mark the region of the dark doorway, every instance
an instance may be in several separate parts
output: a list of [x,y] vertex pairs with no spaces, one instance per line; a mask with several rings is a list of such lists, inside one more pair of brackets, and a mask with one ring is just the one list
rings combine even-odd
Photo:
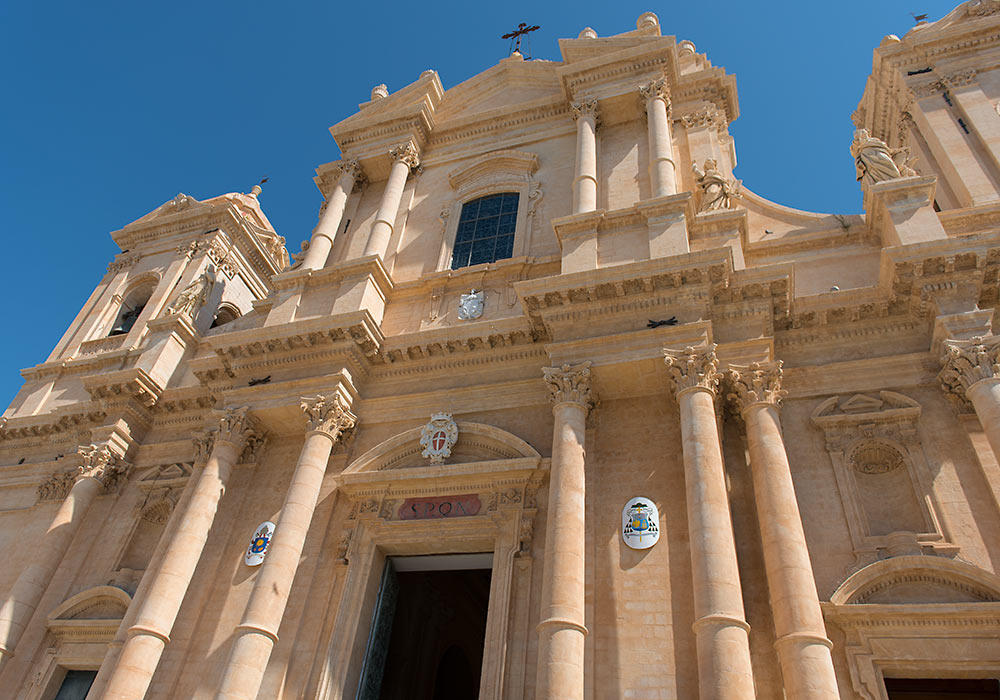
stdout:
[[1000,683],[995,679],[914,679],[884,678],[889,700],[1000,700]]
[[[359,700],[473,700],[478,699],[492,570],[488,568],[437,570],[410,570],[416,557],[390,560],[382,577],[379,608],[376,612],[373,628],[382,628],[373,634],[381,640],[370,640],[365,672],[359,695]],[[382,665],[380,682],[372,683],[373,677],[379,675],[375,666]]]
[[97,671],[89,670],[68,670],[54,700],[84,700],[90,689],[97,675]]

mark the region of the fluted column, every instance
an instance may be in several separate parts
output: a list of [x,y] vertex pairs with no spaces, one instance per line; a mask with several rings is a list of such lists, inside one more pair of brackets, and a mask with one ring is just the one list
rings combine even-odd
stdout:
[[40,488],[40,494],[46,487],[58,489],[61,484],[72,484],[47,531],[33,550],[30,563],[19,575],[0,609],[0,671],[14,653],[17,644],[94,500],[108,484],[116,482],[127,474],[127,466],[106,446],[89,445],[78,449],[84,463],[73,472],[58,475]]
[[699,695],[702,700],[742,700],[755,697],[748,636],[749,628],[745,617],[723,459],[715,409],[716,393],[720,378],[714,344],[706,348],[663,351],[671,382],[679,404],[695,609],[694,631],[696,636],[699,672]]
[[218,507],[233,467],[237,462],[248,439],[255,436],[255,423],[246,408],[228,411],[220,422],[209,458],[198,476],[185,510],[180,516],[177,530],[166,550],[159,568],[154,573],[147,594],[141,602],[104,695],[105,700],[137,700],[144,697],[166,644],[203,550]]
[[356,419],[342,404],[340,398],[319,396],[302,400],[301,406],[308,419],[308,430],[266,557],[255,582],[242,619],[235,632],[235,640],[216,696],[217,700],[253,700],[257,696],[284,612],[333,447],[342,434],[353,427]]
[[665,78],[660,78],[640,87],[639,91],[646,108],[649,143],[649,173],[653,198],[676,194],[676,185],[675,166],[669,117],[670,103],[670,94]]
[[584,603],[585,559],[585,420],[592,404],[590,385],[590,362],[577,365],[545,368],[543,372],[553,403],[554,423],[541,599],[540,621],[536,628],[539,640],[536,700],[582,700],[584,688],[584,644],[586,633]]
[[597,207],[597,174],[596,131],[598,124],[597,99],[590,99],[572,103],[573,116],[577,124],[577,134],[575,175],[573,183],[573,214],[594,211]]
[[317,227],[313,232],[307,252],[302,265],[302,269],[320,269],[325,267],[344,213],[347,200],[357,182],[365,178],[357,159],[343,161],[339,164],[340,176],[323,208]]
[[1000,460],[1000,337],[991,336],[987,338],[977,337],[967,341],[949,341],[945,343],[944,368],[938,378],[945,389],[972,403],[995,456]]
[[406,180],[411,168],[419,167],[419,155],[416,147],[410,140],[389,151],[393,163],[383,193],[379,209],[364,251],[364,255],[378,255],[384,259],[393,230]]
[[840,698],[830,651],[832,644],[827,636],[780,426],[778,404],[784,392],[780,388],[781,362],[730,368],[730,397],[745,421],[752,477],[771,607],[776,636],[775,647],[781,668],[786,697],[798,700],[836,700]]

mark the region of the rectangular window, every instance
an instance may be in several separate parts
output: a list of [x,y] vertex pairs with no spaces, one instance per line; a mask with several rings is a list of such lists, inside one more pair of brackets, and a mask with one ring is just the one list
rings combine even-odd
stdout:
[[97,675],[97,671],[89,670],[68,670],[54,700],[84,700],[90,689]]
[[492,262],[512,256],[519,199],[519,193],[500,193],[473,200],[464,204],[460,215],[453,252],[451,269]]

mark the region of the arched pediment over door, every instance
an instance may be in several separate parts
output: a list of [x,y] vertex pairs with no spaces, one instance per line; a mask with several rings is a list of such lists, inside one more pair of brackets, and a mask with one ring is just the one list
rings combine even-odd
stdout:
[[855,691],[866,700],[887,700],[884,677],[937,678],[960,677],[995,677],[1000,671],[1000,577],[968,563],[934,556],[914,555],[895,557],[875,562],[854,573],[840,585],[823,608],[827,622],[840,628],[846,641],[844,650]]

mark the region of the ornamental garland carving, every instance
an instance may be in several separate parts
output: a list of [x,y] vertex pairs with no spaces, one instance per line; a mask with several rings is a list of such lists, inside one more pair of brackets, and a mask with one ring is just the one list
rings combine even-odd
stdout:
[[715,394],[720,381],[720,375],[718,371],[718,361],[715,351],[716,347],[715,343],[703,348],[686,347],[682,350],[678,350],[666,348],[663,351],[669,377],[675,394],[691,388],[703,388]]
[[661,77],[639,87],[638,90],[643,101],[647,102],[654,99],[662,99],[667,107],[668,115],[671,107],[671,96],[668,84],[665,78]]
[[591,362],[587,361],[573,366],[567,364],[557,367],[543,368],[543,377],[549,389],[552,402],[556,404],[567,402],[582,404],[589,409],[594,405],[594,399],[591,392]]
[[721,133],[725,131],[728,125],[725,115],[713,104],[701,110],[680,116],[679,119],[686,129],[710,127]]
[[412,169],[419,167],[419,153],[412,141],[408,141],[390,150],[389,154],[394,162],[402,162]]
[[782,360],[766,363],[752,363],[747,366],[731,366],[728,375],[729,392],[726,397],[741,412],[752,405],[758,403],[768,403],[776,406],[780,404],[780,399],[788,393],[780,387],[782,375]]
[[946,391],[954,393],[964,399],[969,387],[981,380],[1000,377],[1000,339],[996,335],[987,338],[976,337],[968,341],[951,341],[945,343],[944,368],[937,377]]
[[914,96],[921,98],[931,96],[940,93],[946,92],[951,89],[966,86],[972,84],[975,80],[977,73],[976,69],[971,68],[958,71],[929,82],[912,86],[911,90]]
[[328,398],[321,395],[313,397],[304,397],[301,401],[300,406],[307,419],[309,431],[326,433],[335,443],[345,433],[353,429],[356,423],[356,417],[345,408],[339,395]]
[[596,99],[592,98],[571,102],[571,108],[575,122],[581,118],[592,118],[596,128],[599,124],[600,119],[598,111],[598,104]]
[[40,483],[37,489],[38,497],[38,502],[61,500],[65,498],[76,481],[76,474],[72,471],[64,471],[58,473],[52,474]]

